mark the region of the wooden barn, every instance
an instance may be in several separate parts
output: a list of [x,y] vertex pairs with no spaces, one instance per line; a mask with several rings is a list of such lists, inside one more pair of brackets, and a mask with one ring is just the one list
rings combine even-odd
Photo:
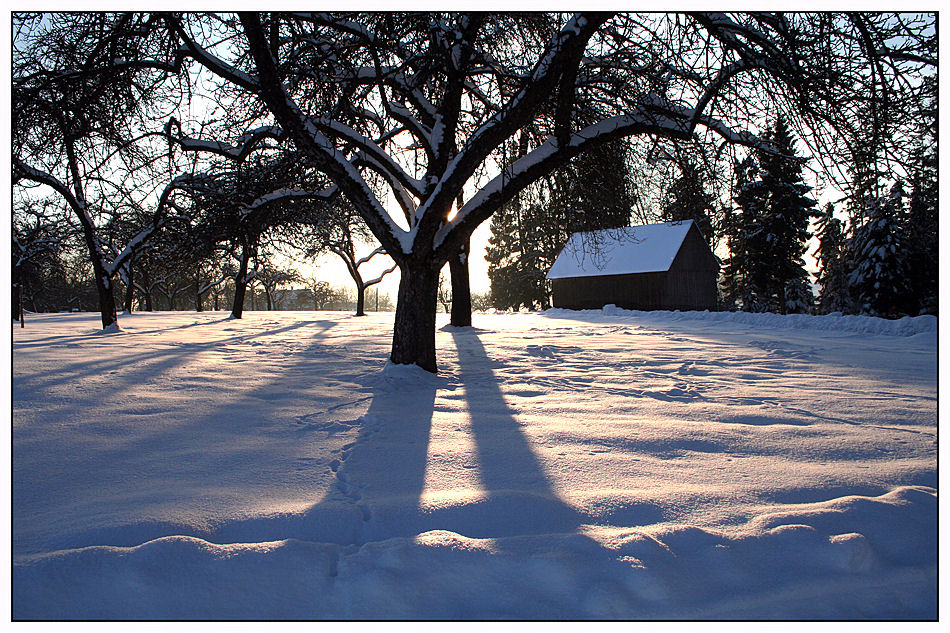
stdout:
[[610,303],[626,309],[647,310],[716,310],[719,263],[694,223],[690,220],[573,234],[546,276],[551,281],[554,307],[574,309],[598,309]]

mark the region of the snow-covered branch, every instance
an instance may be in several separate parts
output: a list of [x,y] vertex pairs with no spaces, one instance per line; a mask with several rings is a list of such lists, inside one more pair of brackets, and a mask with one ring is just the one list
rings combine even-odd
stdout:
[[260,196],[245,207],[240,212],[241,215],[248,215],[266,206],[282,201],[294,199],[305,199],[328,200],[332,198],[338,193],[339,189],[335,185],[318,191],[306,189],[294,188],[281,188]]
[[448,208],[455,197],[478,167],[495,148],[534,115],[535,110],[549,95],[556,85],[570,60],[577,57],[577,49],[583,49],[598,28],[609,16],[577,14],[573,16],[549,43],[532,71],[529,79],[501,110],[481,125],[467,140],[464,146],[446,168],[433,192],[416,214],[424,218],[415,240],[429,241],[442,224],[441,210]]
[[260,88],[258,80],[243,71],[228,64],[211,53],[195,42],[187,32],[179,20],[168,16],[167,21],[170,27],[184,42],[181,53],[190,56],[217,75],[247,90],[255,91]]
[[381,282],[385,276],[395,271],[398,265],[394,263],[393,265],[384,271],[378,276],[372,279],[363,282],[364,289]]
[[391,183],[397,183],[411,194],[417,197],[422,197],[423,186],[420,181],[409,176],[401,166],[386,152],[378,146],[376,142],[341,122],[325,118],[310,119],[316,127],[324,133],[338,137],[354,145],[376,164],[379,171]]
[[[692,109],[676,107],[664,101],[661,109],[659,100],[645,99],[645,103],[633,114],[612,117],[589,126],[571,135],[566,144],[552,137],[505,169],[481,189],[459,209],[455,217],[441,227],[435,237],[434,246],[437,250],[450,252],[463,242],[474,228],[525,187],[558,166],[594,145],[625,136],[637,134],[654,134],[670,138],[689,139],[695,125]],[[724,133],[729,129],[721,125]]]
[[81,205],[67,185],[51,174],[35,168],[27,164],[18,157],[13,155],[14,179],[14,184],[21,179],[25,179],[40,184],[46,185],[53,189],[62,196],[69,206],[78,212],[85,205]]
[[[182,135],[180,123],[173,116],[165,125],[164,132],[169,142],[179,145],[183,150],[193,152],[210,152],[238,162],[242,161],[264,140],[268,138],[279,141],[283,140],[283,134],[279,126],[264,126],[248,131],[238,138],[234,145],[219,141],[205,140],[193,138]],[[177,130],[178,136],[172,133],[173,128]]]
[[370,260],[378,254],[384,254],[385,250],[381,245],[367,255],[354,262],[354,264],[357,268],[363,264]]
[[167,220],[166,208],[170,202],[170,198],[176,190],[187,187],[190,182],[189,176],[182,175],[177,177],[165,187],[159,199],[150,224],[142,229],[131,238],[123,249],[114,257],[112,262],[103,262],[103,267],[110,276],[115,274],[119,269],[147,244],[154,234],[162,228]]
[[197,292],[198,296],[202,296],[214,287],[218,286],[226,281],[232,277],[232,273],[230,271],[226,271],[216,280],[210,281],[199,288]]
[[353,204],[388,252],[400,256],[411,252],[411,239],[409,233],[397,225],[379,201],[356,167],[333,144],[299,108],[279,80],[276,65],[258,15],[254,14],[242,14],[241,18],[261,80],[260,96],[270,108],[288,134],[292,136],[299,149],[308,153],[315,161],[320,169],[330,177]]

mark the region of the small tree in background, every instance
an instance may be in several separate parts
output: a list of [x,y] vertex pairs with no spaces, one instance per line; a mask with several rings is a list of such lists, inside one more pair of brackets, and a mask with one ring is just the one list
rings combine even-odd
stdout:
[[887,196],[880,197],[870,205],[867,220],[855,228],[850,247],[853,268],[849,276],[849,282],[859,311],[875,316],[897,317],[908,313],[910,291],[908,274],[906,238],[902,227],[903,189],[898,181]]
[[700,231],[708,244],[714,244],[713,219],[715,204],[715,198],[705,189],[705,180],[699,167],[688,159],[684,159],[679,166],[680,174],[672,183],[667,193],[669,199],[661,211],[661,218],[665,221],[677,221],[692,220]]
[[816,225],[819,244],[815,254],[818,265],[818,276],[817,281],[820,287],[818,309],[821,314],[836,312],[852,312],[852,306],[848,279],[847,260],[847,240],[842,223],[834,214],[834,205],[829,202],[825,208],[824,214],[818,218]]

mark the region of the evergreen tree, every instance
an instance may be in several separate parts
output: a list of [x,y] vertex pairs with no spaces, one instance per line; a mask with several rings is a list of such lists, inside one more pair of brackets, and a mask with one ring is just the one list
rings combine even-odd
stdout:
[[927,97],[919,117],[920,127],[918,146],[909,175],[910,193],[907,233],[908,241],[908,263],[912,295],[915,299],[914,312],[936,314],[938,305],[938,215],[937,90],[936,77],[927,77],[922,86]]
[[545,276],[572,233],[628,226],[635,199],[631,182],[627,145],[621,141],[606,144],[579,156],[570,163],[541,181],[540,186],[528,190],[496,213],[491,220],[491,234],[486,252],[493,305],[500,309],[545,309],[550,307],[550,292]]
[[758,166],[753,156],[748,156],[734,167],[735,180],[734,191],[735,210],[727,215],[724,224],[730,255],[725,261],[722,269],[723,281],[723,305],[745,311],[756,312],[768,309],[763,299],[765,295],[765,282],[768,272],[764,265],[767,256],[762,223],[767,197],[758,174]]
[[661,218],[665,221],[676,221],[693,220],[708,244],[712,245],[714,241],[712,220],[715,201],[713,196],[706,191],[703,175],[698,167],[689,160],[685,160],[680,166],[680,176],[671,185],[668,194],[668,200],[661,212]]
[[802,289],[809,289],[808,276],[803,259],[809,237],[809,219],[815,215],[815,201],[807,195],[811,188],[804,184],[802,173],[804,161],[797,156],[794,140],[784,119],[779,117],[767,138],[772,142],[778,153],[760,153],[761,177],[769,198],[764,222],[771,261],[770,269],[772,273],[767,285],[767,295],[781,300],[772,302],[769,308],[784,313],[802,311]]
[[876,316],[895,317],[907,313],[910,292],[906,256],[906,240],[902,227],[903,191],[899,182],[893,186],[889,195],[878,198],[870,206],[867,220],[855,228],[850,247],[853,267],[849,276],[849,282],[858,308],[861,312]]
[[938,227],[938,210],[937,158],[935,151],[921,155],[911,176],[911,191],[909,203],[907,232],[908,244],[907,260],[911,294],[913,298],[912,313],[936,314],[938,306],[938,256],[939,252]]
[[503,309],[518,309],[523,305],[529,307],[541,298],[537,296],[537,284],[529,283],[529,275],[525,269],[527,263],[522,251],[523,243],[521,236],[521,210],[515,201],[505,205],[493,215],[490,226],[491,232],[485,257],[489,264],[488,273],[490,281],[490,291],[493,307]]
[[823,314],[834,312],[852,312],[852,306],[848,281],[847,258],[847,241],[841,221],[834,216],[834,207],[832,203],[828,203],[823,214],[816,223],[819,246],[815,254],[819,265],[818,282],[821,288],[819,298],[819,312]]
[[726,267],[725,298],[734,302],[743,310],[787,313],[809,310],[812,302],[807,273],[803,259],[809,234],[808,227],[810,218],[814,215],[815,202],[807,195],[810,190],[802,178],[803,160],[796,155],[795,142],[784,120],[780,117],[765,136],[772,143],[773,152],[758,151],[755,162],[747,159],[737,169],[737,184],[735,198],[739,218],[731,218],[729,246],[731,254]]

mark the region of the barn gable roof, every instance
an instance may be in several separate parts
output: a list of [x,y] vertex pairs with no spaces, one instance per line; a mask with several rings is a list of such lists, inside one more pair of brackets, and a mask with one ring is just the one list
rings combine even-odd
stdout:
[[668,271],[680,249],[686,236],[693,224],[692,220],[679,221],[573,234],[558,256],[546,278],[555,279]]

